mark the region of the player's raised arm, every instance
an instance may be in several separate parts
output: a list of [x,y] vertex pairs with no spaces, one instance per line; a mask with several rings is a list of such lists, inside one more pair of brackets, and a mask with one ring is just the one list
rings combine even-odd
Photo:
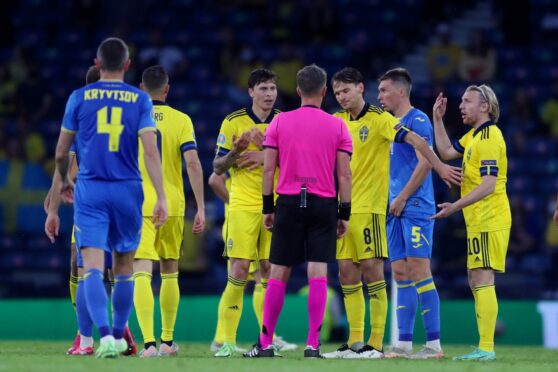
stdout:
[[203,172],[201,164],[198,155],[197,150],[188,150],[183,155],[186,162],[186,168],[191,186],[196,200],[197,208],[197,212],[194,220],[194,224],[191,231],[196,234],[203,232],[205,225],[205,210],[204,195]]
[[247,148],[250,143],[251,135],[249,131],[242,134],[239,138],[233,136],[232,141],[232,149],[225,154],[220,157],[219,152],[213,162],[214,171],[218,176],[228,171],[240,157],[240,154]]
[[445,161],[456,159],[462,157],[462,153],[458,152],[453,146],[447,134],[443,121],[443,117],[446,111],[447,105],[447,97],[444,97],[443,93],[440,93],[437,98],[433,107],[433,117],[436,147],[442,159]]
[[154,210],[153,215],[154,222],[157,227],[159,227],[164,224],[168,216],[168,211],[165,194],[163,186],[160,154],[159,154],[156,143],[156,137],[154,133],[150,131],[140,133],[140,135],[144,148],[144,160],[151,181],[155,189],[157,196],[157,203]]
[[451,166],[443,163],[428,145],[426,141],[415,133],[410,131],[404,136],[404,141],[414,147],[421,155],[425,157],[432,166],[432,167],[450,188],[452,183],[453,184],[460,187],[461,181],[461,168]]

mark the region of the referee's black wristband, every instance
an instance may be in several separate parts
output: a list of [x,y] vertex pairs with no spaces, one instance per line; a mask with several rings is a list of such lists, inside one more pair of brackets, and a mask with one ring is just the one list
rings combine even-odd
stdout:
[[349,203],[341,203],[339,204],[338,215],[338,219],[343,219],[341,220],[349,221],[351,213],[351,202],[347,202]]
[[274,195],[272,194],[270,195],[262,195],[263,203],[263,209],[262,213],[265,214],[270,214],[275,212],[274,201]]

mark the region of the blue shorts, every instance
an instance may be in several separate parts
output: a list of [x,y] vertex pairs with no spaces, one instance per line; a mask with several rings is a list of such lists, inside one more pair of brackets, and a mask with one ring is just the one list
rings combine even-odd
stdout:
[[120,253],[134,252],[138,247],[141,235],[143,193],[141,181],[127,181],[109,182],[93,180],[81,180],[76,183],[74,206],[74,220],[76,245],[78,250],[84,247],[100,248],[109,253],[113,251]]
[[391,262],[411,257],[422,258],[431,258],[433,240],[434,220],[429,220],[427,216],[408,216],[396,217],[392,215],[388,215],[386,220],[389,257]]
[[[110,269],[112,269],[112,254],[109,252],[105,251],[105,268]],[[83,259],[79,248],[76,248],[77,254],[77,266],[78,268],[82,268],[84,267],[83,263]]]

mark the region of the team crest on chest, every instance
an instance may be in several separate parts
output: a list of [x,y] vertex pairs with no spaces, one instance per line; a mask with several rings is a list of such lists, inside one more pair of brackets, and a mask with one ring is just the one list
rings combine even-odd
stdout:
[[368,139],[369,130],[367,126],[363,126],[360,130],[359,133],[359,137],[362,142],[366,141],[367,137]]
[[472,148],[469,148],[467,155],[467,161],[469,161],[471,157],[472,152]]

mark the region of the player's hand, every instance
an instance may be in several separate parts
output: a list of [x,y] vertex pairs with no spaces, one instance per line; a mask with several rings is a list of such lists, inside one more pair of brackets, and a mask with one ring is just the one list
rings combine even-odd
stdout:
[[448,165],[440,162],[441,165],[435,170],[450,189],[452,184],[457,186],[461,186],[461,179],[462,173],[461,168]]
[[337,226],[337,239],[340,239],[347,233],[348,229],[348,221],[340,219],[338,219]]
[[441,92],[436,99],[435,103],[433,107],[433,119],[439,121],[441,121],[446,112],[447,104],[447,97],[444,97],[443,93]]
[[392,202],[390,205],[389,210],[389,214],[391,214],[397,217],[399,217],[405,207],[407,201],[403,199],[399,194]]
[[236,163],[239,168],[248,168],[248,170],[253,170],[263,165],[264,155],[263,151],[249,151],[241,154],[239,158]]
[[263,219],[264,226],[268,231],[272,231],[274,225],[274,221],[275,213],[270,213],[272,214],[264,214]]
[[74,190],[75,186],[72,180],[67,177],[63,181],[61,187],[61,195],[62,201],[66,202],[67,203],[73,203],[74,199]]
[[51,242],[52,243],[56,242],[55,241],[55,237],[57,237],[59,233],[60,222],[58,214],[48,214],[45,223],[45,233]]
[[557,208],[555,210],[553,217],[553,221],[555,225],[558,225],[558,205]]
[[248,148],[251,138],[251,133],[250,131],[246,131],[238,138],[235,136],[233,136],[233,151],[234,151],[239,154]]
[[265,137],[261,130],[257,128],[252,128],[250,132],[251,134],[251,142],[259,148],[261,149],[263,146],[264,141]]
[[448,217],[457,211],[457,209],[453,203],[446,203],[448,202],[444,203],[438,204],[438,207],[441,208],[439,212],[429,218],[430,219],[437,219],[446,218]]
[[52,188],[50,188],[45,198],[43,205],[44,210],[47,214],[48,216],[48,212],[50,204],[50,197],[52,192]]
[[205,227],[205,210],[203,209],[198,209],[198,210],[195,216],[194,221],[192,228],[192,233],[196,235],[202,233]]
[[158,199],[158,200],[154,208],[153,214],[152,221],[155,226],[156,229],[160,228],[166,221],[168,217],[168,210],[167,206],[166,199]]

